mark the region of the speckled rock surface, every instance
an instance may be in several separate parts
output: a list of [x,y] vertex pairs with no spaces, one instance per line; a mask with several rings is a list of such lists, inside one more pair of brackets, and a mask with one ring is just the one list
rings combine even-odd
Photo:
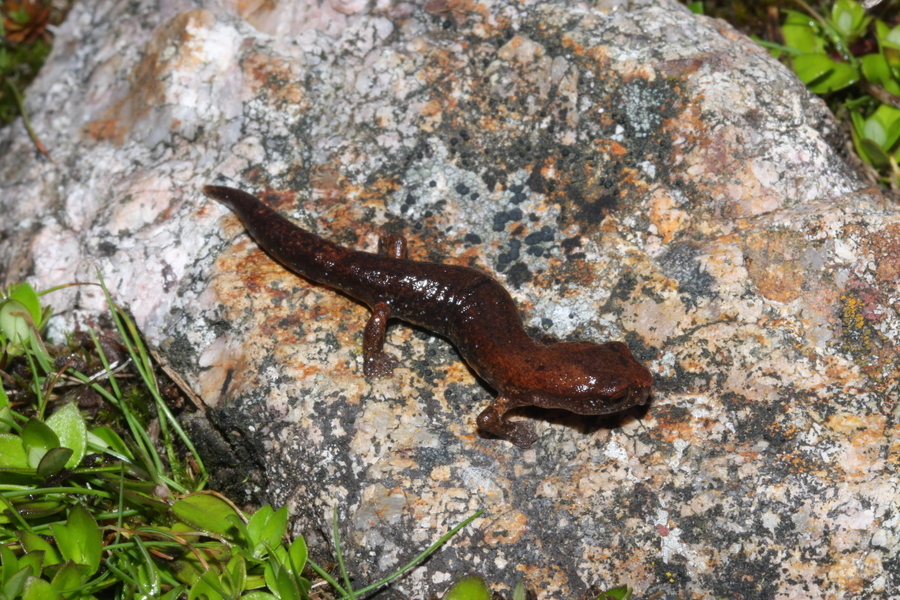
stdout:
[[[320,531],[336,504],[356,580],[371,581],[396,567],[477,508],[486,513],[429,562],[382,596],[420,598],[444,590],[453,576],[478,569],[502,591],[524,576],[541,598],[576,598],[590,589],[628,583],[643,597],[722,598],[900,598],[898,381],[900,216],[834,153],[840,141],[828,112],[779,64],[721,22],[693,16],[672,2],[601,1],[592,5],[431,0],[425,4],[354,1],[240,3],[83,1],[60,29],[54,53],[26,99],[34,125],[56,162],[37,156],[20,123],[0,132],[0,280],[27,278],[41,288],[103,275],[119,300],[130,307],[148,342],[204,403],[217,430],[197,429],[219,480],[247,478],[245,493],[291,505],[300,531],[324,552]],[[406,234],[412,257],[470,265],[492,272],[510,288],[534,333],[569,339],[624,339],[653,372],[657,382],[649,409],[603,420],[535,410],[520,415],[535,421],[541,438],[527,451],[477,435],[474,419],[490,397],[445,341],[401,325],[390,330],[389,347],[403,359],[393,378],[371,381],[361,375],[362,305],[289,274],[258,250],[227,211],[200,195],[199,188],[219,176],[256,193],[298,222],[343,244],[372,250],[381,230]],[[54,294],[62,326],[91,324],[104,307],[96,289],[74,288]]]

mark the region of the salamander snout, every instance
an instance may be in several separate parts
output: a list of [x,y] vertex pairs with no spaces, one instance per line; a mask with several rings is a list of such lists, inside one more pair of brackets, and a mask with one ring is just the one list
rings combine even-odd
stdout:
[[630,389],[627,399],[627,404],[630,406],[640,406],[646,404],[648,401],[652,385],[652,377],[648,377],[647,380],[640,383]]

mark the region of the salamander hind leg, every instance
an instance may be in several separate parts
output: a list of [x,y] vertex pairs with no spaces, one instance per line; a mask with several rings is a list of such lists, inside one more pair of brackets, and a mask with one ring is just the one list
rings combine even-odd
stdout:
[[481,412],[477,418],[477,424],[482,430],[508,440],[521,448],[528,448],[536,441],[537,435],[532,423],[519,421],[510,421],[504,416],[507,411],[520,405],[507,397],[500,395],[488,407]]
[[373,307],[372,315],[365,326],[363,342],[363,356],[364,360],[363,369],[365,375],[371,377],[382,377],[390,375],[398,363],[397,359],[391,354],[383,350],[387,322],[390,316],[390,307],[382,301]]
[[404,236],[396,234],[384,234],[379,237],[378,254],[393,258],[402,259],[407,258],[407,242]]

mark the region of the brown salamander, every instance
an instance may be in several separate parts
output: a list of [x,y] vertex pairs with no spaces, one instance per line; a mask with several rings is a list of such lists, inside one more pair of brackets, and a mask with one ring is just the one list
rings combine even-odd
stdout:
[[532,423],[508,420],[504,415],[512,408],[527,406],[567,410],[577,414],[594,415],[611,413],[646,403],[652,384],[651,374],[632,354],[625,343],[558,342],[544,345],[533,340],[525,331],[515,303],[507,291],[492,277],[467,267],[416,261],[407,258],[406,239],[391,233],[380,237],[378,254],[347,249],[300,228],[248,193],[228,187],[204,186],[203,193],[233,209],[258,244],[277,261],[303,277],[340,290],[371,307],[372,314],[363,332],[363,374],[377,378],[391,374],[398,360],[383,349],[388,319],[396,318],[421,326],[449,339],[472,369],[499,394],[493,402],[477,416],[477,424],[485,431],[526,448],[537,438]]

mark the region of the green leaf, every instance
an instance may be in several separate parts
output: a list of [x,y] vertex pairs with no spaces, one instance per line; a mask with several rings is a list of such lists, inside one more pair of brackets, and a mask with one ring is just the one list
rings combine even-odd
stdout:
[[862,137],[865,125],[865,119],[862,114],[857,111],[852,111],[850,114],[851,118],[852,126],[851,130],[853,134]]
[[[192,586],[198,581],[200,576],[209,567],[200,563],[197,556],[193,552],[188,552],[177,558],[172,565],[177,580]],[[230,560],[231,556],[230,550],[225,545],[217,545],[219,546],[207,547],[204,551],[207,563],[224,564]],[[172,531],[176,531],[175,526]]]
[[900,24],[887,31],[878,39],[884,44],[896,49],[900,50]]
[[825,55],[817,54],[805,54],[794,57],[793,62],[794,69],[797,75],[804,84],[808,85],[828,74],[834,67],[834,61]]
[[26,423],[22,431],[22,440],[28,459],[29,467],[36,468],[46,452],[52,448],[59,447],[60,443],[58,437],[49,426],[32,416]]
[[42,518],[59,512],[65,509],[66,505],[59,500],[55,499],[47,499],[52,496],[39,496],[39,500],[31,500],[17,501],[15,504],[16,509],[21,516],[27,519]]
[[280,545],[286,532],[288,513],[287,507],[283,506],[278,510],[270,514],[264,523],[260,533],[262,534],[258,542],[274,547]]
[[312,588],[311,582],[307,579],[303,577],[294,575],[295,580],[301,592],[301,596],[305,599],[308,600],[309,596],[309,593]]
[[83,561],[78,564],[86,564],[91,570],[89,574],[93,575],[99,568],[102,556],[102,534],[93,516],[83,505],[77,504],[70,512],[67,519],[67,528],[73,535],[77,537],[80,543]]
[[512,600],[527,600],[527,590],[525,585],[524,580],[520,579],[517,582],[512,595]]
[[244,550],[258,557],[263,555],[256,555],[253,551],[254,546],[247,528],[247,524],[236,514],[226,516],[227,521],[235,528],[236,533],[233,539],[236,544]]
[[250,592],[241,596],[241,600],[278,600],[277,596],[266,592],[254,591],[255,592]]
[[864,33],[873,18],[865,15],[865,8],[853,0],[837,0],[832,8],[831,24],[840,35],[844,38],[845,42],[853,41]]
[[236,597],[241,595],[245,588],[247,577],[246,561],[242,555],[238,554],[233,556],[227,567],[228,572],[230,576],[230,593]]
[[296,538],[290,547],[289,556],[291,571],[298,576],[302,574],[305,568],[308,556],[308,549],[304,537],[301,535]]
[[63,562],[62,558],[56,548],[35,533],[23,530],[18,530],[15,535],[27,553],[39,551],[44,553],[43,564],[46,566],[56,565]]
[[851,113],[853,124],[852,133],[854,143],[858,153],[863,160],[872,165],[879,168],[884,168],[890,166],[890,153],[895,152],[900,136],[900,110],[887,105],[881,105],[868,119],[864,119],[861,115],[856,112]]
[[22,304],[26,308],[36,328],[40,328],[42,324],[42,311],[39,296],[27,281],[22,283],[10,286],[8,297]]
[[447,591],[443,597],[443,600],[491,600],[491,593],[490,589],[485,581],[481,576],[472,574],[464,577],[456,581]]
[[881,125],[884,130],[884,139],[880,144],[883,149],[888,152],[892,151],[900,138],[900,109],[884,104],[879,106],[867,122],[872,121],[876,121]]
[[0,433],[8,432],[12,429],[12,425],[14,421],[11,408],[8,403],[6,405],[0,406]]
[[70,560],[82,564],[81,549],[77,539],[71,535],[64,523],[50,523],[49,528],[52,533],[58,549],[64,561]]
[[20,569],[27,567],[31,570],[31,574],[36,577],[40,577],[42,573],[45,557],[45,552],[37,550],[38,551],[29,552],[19,558],[18,563]]
[[787,16],[782,28],[785,44],[789,47],[804,53],[824,54],[825,44],[813,19],[799,12],[788,10],[784,10]]
[[72,561],[67,561],[57,572],[54,576],[51,582],[51,587],[65,598],[71,598],[79,596],[78,591],[83,585],[83,580],[81,572],[77,565]]
[[36,469],[37,477],[46,478],[50,477],[62,471],[73,454],[73,452],[70,448],[60,447],[56,447],[47,451],[41,459]]
[[863,74],[868,81],[879,84],[883,81],[892,79],[892,74],[889,66],[885,58],[879,54],[869,54],[864,56],[860,60]]
[[48,526],[53,533],[58,548],[63,558],[87,567],[89,576],[96,572],[100,563],[102,548],[101,533],[95,521],[88,511],[82,505],[76,505],[70,512],[66,524],[53,523]]
[[900,95],[900,81],[894,77],[890,66],[886,58],[880,54],[870,54],[863,56],[860,60],[862,73],[865,79],[883,87],[889,92],[896,95]]
[[225,518],[229,515],[238,515],[234,508],[229,504],[215,495],[203,493],[194,493],[175,502],[172,507],[173,512],[183,521],[201,531],[207,531],[234,539],[239,531]]
[[269,560],[264,563],[264,579],[268,588],[277,594],[277,574],[282,568],[274,559],[270,554]]
[[597,600],[609,598],[616,600],[631,600],[634,591],[626,585],[622,585],[608,590],[600,595]]
[[9,432],[12,428],[14,422],[11,407],[6,393],[1,384],[0,386],[0,433]]
[[21,303],[15,300],[9,299],[0,302],[0,331],[11,346],[23,346],[26,340],[31,339],[33,333],[26,315],[30,316],[27,308]]
[[250,517],[246,524],[246,530],[249,538],[248,541],[252,549],[263,541],[263,530],[268,520],[274,512],[273,508],[268,504],[262,506],[254,513]]
[[887,138],[887,133],[884,127],[880,121],[874,118],[870,118],[866,120],[862,133],[863,137],[873,142],[883,149]]
[[67,403],[61,407],[48,418],[46,424],[58,435],[61,445],[72,450],[73,454],[65,466],[70,469],[77,467],[85,455],[87,444],[87,429],[82,414],[74,403]]
[[297,582],[292,575],[287,569],[280,569],[276,577],[277,587],[276,594],[282,600],[301,600],[302,596]]
[[793,62],[795,70],[798,76],[810,89],[813,93],[820,94],[836,91],[852,84],[859,80],[859,74],[855,68],[846,63],[835,61],[825,55],[806,54],[795,57]]
[[[179,600],[184,592],[187,586],[179,585],[169,590],[168,592],[158,598],[158,600]],[[246,596],[241,599],[246,598]]]
[[223,588],[222,582],[218,573],[211,569],[204,572],[192,587],[188,595],[188,600],[224,600],[224,596],[220,592]]
[[876,20],[876,37],[879,43],[881,53],[890,65],[895,69],[900,69],[900,24],[890,29],[887,24],[880,20]]
[[38,419],[31,417],[22,428],[22,445],[24,445],[26,450],[30,448],[43,448],[45,452],[51,448],[55,448],[60,447],[59,438],[53,430],[45,423]]
[[12,577],[14,573],[20,569],[15,553],[5,544],[0,544],[0,584],[7,581]]
[[109,427],[102,426],[95,428],[89,432],[88,437],[90,441],[96,445],[110,449],[119,455],[129,460],[133,460],[133,455],[125,443],[119,435]]
[[48,581],[31,576],[26,580],[22,596],[22,600],[57,600],[61,597],[54,591],[51,585]]
[[690,11],[695,14],[701,15],[705,14],[704,11],[704,6],[702,1],[695,1],[691,2],[687,2],[687,6]]
[[[300,597],[308,600],[308,593],[311,588],[311,583],[300,575],[303,569],[295,571],[291,568],[289,554],[283,545],[272,547],[262,546],[268,554],[268,560],[263,563],[263,576],[248,574],[244,589],[250,590],[266,586],[275,593],[277,597],[282,598],[283,592],[289,599],[295,593],[299,593]],[[291,579],[292,583],[288,585],[287,581]]]
[[252,590],[266,587],[266,584],[264,574],[259,571],[258,565],[253,567],[253,570],[247,575],[247,579],[245,585],[245,590]]
[[4,578],[3,584],[0,590],[6,598],[10,599],[15,598],[21,594],[24,588],[26,581],[33,575],[34,571],[31,565],[22,566],[8,578]]
[[[125,498],[126,502],[142,506],[150,507],[158,512],[164,512],[168,511],[170,507],[168,503],[153,495],[125,488],[122,492]],[[118,492],[121,488],[118,480],[107,479],[108,483]],[[126,482],[126,486],[131,484],[131,482]]]
[[868,162],[874,166],[880,168],[888,166],[890,162],[887,153],[883,150],[879,144],[867,138],[861,138],[860,142],[865,154],[869,158]]
[[840,3],[838,2],[833,5],[833,11],[834,15],[832,20],[832,24],[838,32],[846,38],[850,35],[853,25],[853,16],[849,12],[840,10]]
[[161,590],[160,579],[161,581],[160,572],[140,536],[133,537],[134,547],[140,557],[136,579],[138,583],[137,587],[137,591],[140,596],[147,597],[157,597]]
[[0,468],[5,469],[31,469],[25,449],[22,442],[22,438],[17,435],[9,433],[0,433]]

